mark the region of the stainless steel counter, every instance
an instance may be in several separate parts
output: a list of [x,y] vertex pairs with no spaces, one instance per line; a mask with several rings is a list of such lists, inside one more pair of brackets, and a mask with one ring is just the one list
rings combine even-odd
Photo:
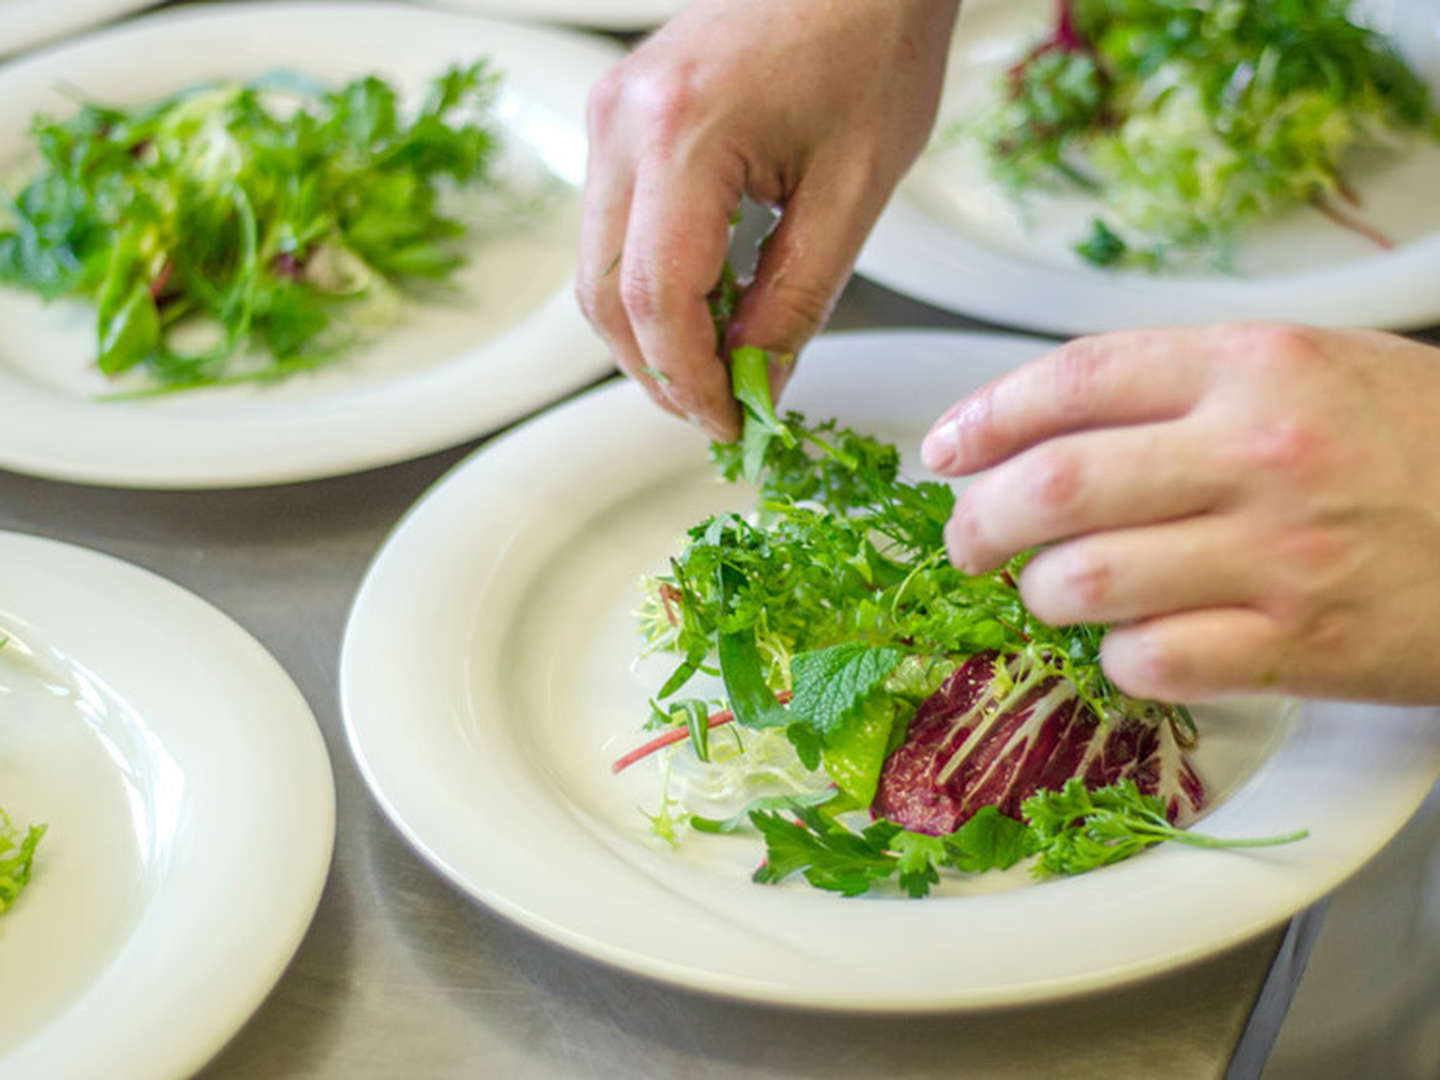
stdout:
[[[341,732],[336,686],[338,650],[347,610],[367,563],[398,516],[473,445],[358,476],[266,489],[203,493],[126,492],[53,483],[0,472],[0,526],[89,545],[153,569],[215,603],[255,634],[289,670],[318,716],[335,767],[339,830],[334,863],[314,924],[285,976],[257,1014],[203,1074],[211,1080],[246,1077],[687,1077],[691,1078],[847,1077],[1212,1077],[1256,1075],[1290,1001],[1318,916],[1193,968],[1127,989],[1062,1004],[979,1015],[884,1018],[816,1014],[725,1002],[654,984],[568,954],[467,901],[433,875],[380,816],[354,766]],[[838,307],[832,326],[975,326],[857,281]]]

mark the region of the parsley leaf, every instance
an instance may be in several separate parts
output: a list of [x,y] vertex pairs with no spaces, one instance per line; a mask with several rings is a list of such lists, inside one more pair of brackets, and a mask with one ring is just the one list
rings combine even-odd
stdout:
[[774,883],[800,871],[813,886],[853,896],[867,892],[874,881],[891,876],[897,867],[898,859],[886,851],[887,846],[900,828],[887,822],[875,822],[858,835],[809,806],[796,809],[797,822],[776,812],[757,811],[750,814],[751,823],[766,837],[767,859],[755,872],[753,879],[760,883]]
[[1216,848],[1262,847],[1290,843],[1308,837],[1308,830],[1264,838],[1218,838],[1177,828],[1168,821],[1162,800],[1141,793],[1131,779],[1091,791],[1077,778],[1071,778],[1061,791],[1040,791],[1022,804],[1022,812],[1030,824],[1032,848],[1041,855],[1035,871],[1039,875],[1076,874],[1119,862],[1163,841],[1172,840],[1197,847]]

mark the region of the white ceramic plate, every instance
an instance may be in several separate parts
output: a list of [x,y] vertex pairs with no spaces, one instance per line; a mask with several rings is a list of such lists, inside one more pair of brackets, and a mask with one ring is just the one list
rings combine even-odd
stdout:
[[[991,179],[974,139],[959,139],[949,150],[925,152],[898,188],[857,262],[860,272],[892,288],[944,308],[1011,325],[1067,334],[1141,326],[1191,324],[1250,318],[1290,320],[1319,325],[1419,326],[1440,320],[1440,199],[1440,143],[1421,143],[1405,154],[1359,164],[1351,178],[1364,199],[1363,216],[1399,245],[1387,253],[1307,207],[1247,230],[1237,246],[1237,275],[1204,270],[1156,274],[1104,271],[1085,264],[1069,248],[1087,232],[1098,205],[1082,196],[1034,196],[1021,208]],[[1054,8],[1051,0],[975,0],[964,5],[953,44],[937,130],[975,116],[993,100],[993,82],[1032,42]],[[1397,0],[1413,63],[1440,87],[1440,52],[1416,36],[1426,4]],[[1440,19],[1431,6],[1428,26],[1440,30]]]
[[[470,895],[557,942],[638,973],[736,997],[822,1007],[875,1010],[983,1007],[1087,991],[1181,965],[1254,936],[1327,893],[1399,829],[1440,770],[1440,719],[1434,711],[1316,705],[1294,712],[1271,700],[1201,709],[1204,736],[1196,761],[1216,799],[1204,829],[1226,836],[1313,830],[1305,843],[1248,853],[1161,849],[1111,869],[1039,886],[984,876],[971,891],[918,903],[885,897],[846,901],[804,886],[765,888],[748,881],[762,849],[754,836],[696,837],[674,852],[652,838],[638,809],[659,806],[659,769],[640,766],[614,777],[609,763],[642,740],[647,701],[669,668],[662,658],[635,667],[637,577],[662,568],[687,528],[708,512],[747,505],[747,494],[717,485],[698,435],[656,411],[630,385],[611,385],[534,420],[461,464],[412,510],[376,558],[354,606],[343,649],[341,687],[347,734],[366,780],[394,824],[437,869]],[[1044,348],[1034,340],[940,333],[827,336],[811,347],[785,404],[897,439],[913,468],[920,436],[945,403]]]
[[157,0],[43,0],[0,0],[0,58],[76,31],[99,24],[155,4]]
[[47,306],[19,289],[0,290],[0,467],[63,479],[141,487],[217,487],[300,480],[388,463],[454,444],[499,426],[602,375],[611,366],[606,351],[578,313],[570,287],[585,154],[583,111],[587,87],[619,54],[614,45],[577,34],[388,4],[231,4],[161,13],[0,70],[0,175],[25,154],[24,132],[34,112],[71,109],[60,88],[74,87],[105,101],[139,102],[197,81],[292,67],[333,83],[377,71],[412,93],[450,64],[490,55],[506,77],[498,109],[507,146],[504,167],[523,192],[546,194],[542,213],[495,229],[477,241],[456,300],[407,305],[401,321],[364,349],[324,369],[269,387],[241,386],[141,401],[99,403],[94,398],[111,387],[94,368],[93,309],[68,301]]
[[0,801],[17,823],[48,822],[29,885],[0,923],[0,1074],[16,1077],[111,1077],[122,1080],[190,1075],[241,1026],[281,974],[309,924],[327,874],[333,841],[334,799],[329,762],[312,714],[288,676],[258,643],[222,613],[170,582],[108,556],[53,541],[0,532],[0,627],[14,638],[0,653]]
[[685,0],[430,0],[440,6],[457,10],[522,19],[534,19],[616,30],[636,31],[657,26],[684,7]]

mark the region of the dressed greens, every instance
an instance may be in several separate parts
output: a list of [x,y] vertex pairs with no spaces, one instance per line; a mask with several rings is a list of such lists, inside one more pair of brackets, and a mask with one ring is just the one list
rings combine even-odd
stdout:
[[1350,19],[1349,0],[1059,0],[1053,28],[1000,80],[998,103],[978,126],[994,175],[1015,193],[1059,185],[1095,193],[1106,211],[1074,248],[1081,257],[1099,266],[1160,265],[1178,251],[1206,251],[1225,264],[1238,229],[1294,204],[1313,203],[1339,221],[1386,242],[1336,205],[1359,202],[1341,172],[1348,157],[1358,147],[1393,148],[1417,137],[1440,138],[1440,117],[1426,87],[1381,34]]
[[[707,772],[738,778],[726,794],[756,794],[738,813],[705,814],[666,792],[655,830],[673,840],[686,828],[721,833],[749,825],[762,833],[768,854],[754,879],[772,883],[800,871],[815,886],[854,895],[892,878],[911,896],[925,895],[944,869],[979,873],[1034,856],[1036,874],[1074,874],[1126,858],[1168,838],[1205,846],[1287,842],[1303,834],[1258,841],[1203,839],[1176,827],[1202,808],[1206,792],[1186,756],[1196,733],[1185,708],[1128,698],[1099,667],[1100,626],[1051,627],[1025,609],[1016,581],[1029,552],[992,574],[966,575],[947,560],[942,531],[955,506],[947,485],[904,480],[895,448],[831,422],[810,425],[796,412],[778,418],[769,399],[767,354],[745,347],[732,353],[732,382],[745,414],[742,441],[711,448],[723,477],[759,481],[760,499],[755,515],[718,514],[695,526],[667,572],[646,580],[640,622],[650,650],[677,654],[677,663],[652,702],[651,725],[664,733],[616,763],[616,771],[665,746],[687,744]],[[702,697],[680,697],[695,678],[718,675],[726,699],[718,712]],[[841,816],[867,810],[873,821],[858,833]]]
[[448,70],[435,80],[412,118],[403,117],[397,90],[373,75],[331,91],[295,74],[277,73],[249,82],[200,85],[130,110],[86,102],[68,119],[37,116],[30,132],[41,162],[31,178],[13,196],[0,187],[0,282],[31,290],[48,300],[68,295],[96,304],[96,364],[107,376],[138,369],[149,373],[155,393],[283,376],[327,363],[396,315],[398,290],[446,280],[463,261],[457,243],[466,226],[440,206],[445,185],[480,185],[490,178],[498,143],[487,113],[496,92],[497,79],[484,61]]

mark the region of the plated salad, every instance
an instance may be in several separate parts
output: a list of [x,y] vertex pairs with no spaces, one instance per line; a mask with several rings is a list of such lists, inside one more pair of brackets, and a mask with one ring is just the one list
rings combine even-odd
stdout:
[[[955,502],[948,485],[902,479],[896,448],[829,421],[812,425],[795,412],[778,418],[769,397],[767,354],[740,348],[732,356],[732,379],[745,414],[743,440],[711,449],[723,478],[758,483],[759,503],[753,515],[719,514],[697,524],[666,572],[647,579],[639,617],[648,651],[674,654],[679,662],[652,699],[650,725],[660,733],[615,763],[616,772],[655,754],[662,762],[665,790],[653,831],[678,844],[688,832],[757,831],[766,847],[755,881],[772,884],[800,872],[812,885],[852,896],[879,887],[925,897],[945,874],[1005,869],[1029,858],[1037,875],[1078,873],[1125,859],[1167,839],[1208,848],[1286,843],[1306,834],[1241,840],[1204,837],[1183,828],[1206,804],[1205,786],[1187,757],[1199,733],[1185,707],[1138,700],[1119,692],[1099,667],[1102,626],[1050,627],[1025,610],[1016,582],[1029,552],[994,573],[969,576],[948,563],[942,534]],[[724,696],[684,696],[708,677]]]
[[1058,0],[1053,26],[1004,76],[997,87],[998,103],[971,131],[983,142],[994,176],[1018,197],[1038,190],[1070,188],[1092,193],[1103,210],[1074,250],[1093,265],[1160,267],[1189,252],[1228,266],[1235,237],[1246,225],[1307,202],[1385,247],[1390,242],[1355,214],[1361,199],[1344,177],[1358,150],[1394,151],[1418,139],[1440,139],[1440,116],[1425,85],[1381,34],[1351,19],[1349,0]]
[[326,364],[397,317],[400,294],[444,284],[464,260],[458,245],[468,226],[443,206],[450,189],[491,184],[499,141],[489,114],[498,80],[483,61],[443,72],[408,118],[395,87],[373,74],[332,90],[296,73],[275,73],[249,82],[200,85],[128,110],[89,102],[65,120],[39,115],[31,127],[39,167],[13,193],[0,184],[0,282],[33,291],[46,299],[80,297],[96,306],[96,364],[107,376],[141,370],[150,376],[141,393],[162,393],[240,381],[275,379]]

